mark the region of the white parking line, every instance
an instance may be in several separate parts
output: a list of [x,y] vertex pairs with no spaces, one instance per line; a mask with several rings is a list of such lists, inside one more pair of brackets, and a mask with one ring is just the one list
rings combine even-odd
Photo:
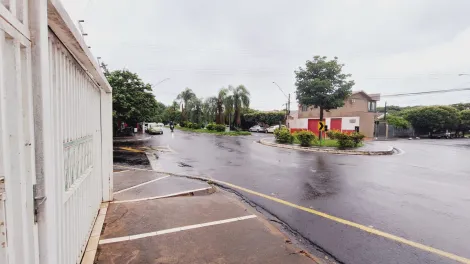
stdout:
[[155,182],[162,179],[169,177],[169,175],[165,176],[152,180],[136,185],[125,189],[114,192],[114,194],[116,194],[124,192],[132,189],[137,188],[150,183]]
[[249,215],[247,216],[239,217],[205,223],[186,226],[156,231],[154,232],[145,233],[134,235],[114,238],[104,239],[99,241],[100,245],[119,242],[128,241],[148,237],[156,236],[188,230],[205,227],[233,222],[245,220],[258,217],[255,215]]
[[113,203],[123,203],[136,202],[149,200],[165,198],[177,196],[191,193],[208,190],[212,189],[212,187],[205,187],[207,188],[203,188],[191,190],[180,192],[170,194],[161,196],[156,196],[143,198],[137,199],[116,201],[110,202]]

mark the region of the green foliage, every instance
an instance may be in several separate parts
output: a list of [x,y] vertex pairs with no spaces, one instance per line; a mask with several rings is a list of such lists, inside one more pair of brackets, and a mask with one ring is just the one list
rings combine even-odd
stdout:
[[365,137],[363,134],[355,132],[351,134],[343,133],[339,132],[341,133],[335,133],[334,136],[335,138],[338,142],[338,146],[340,149],[353,148],[357,147],[361,145]]
[[177,102],[173,102],[173,104],[169,106],[167,106],[163,113],[163,118],[162,116],[163,122],[167,123],[171,121],[173,121],[176,125],[176,123],[180,123],[181,119],[181,111],[179,111],[179,105]]
[[338,139],[341,135],[342,134],[341,131],[337,130],[330,130],[326,132],[327,136],[331,139],[335,140]]
[[389,125],[393,125],[394,127],[399,128],[405,129],[410,127],[411,126],[409,122],[404,118],[400,116],[391,115],[387,115],[387,120],[386,120]]
[[341,149],[354,148],[355,146],[355,144],[353,140],[348,137],[340,137],[342,138],[338,139],[338,147]]
[[235,117],[235,124],[239,127],[241,124],[241,115],[242,109],[247,108],[249,107],[250,101],[250,93],[246,88],[244,85],[240,85],[235,88],[231,87],[229,87],[229,89],[232,93],[233,106]]
[[164,112],[164,105],[157,102],[152,92],[151,85],[143,82],[138,75],[127,70],[117,70],[115,71],[105,73],[108,81],[113,89],[113,122],[115,125],[119,122],[124,122],[134,126],[136,123],[144,121],[155,121],[162,119],[157,117]]
[[291,144],[293,142],[294,138],[292,134],[290,133],[289,129],[285,128],[281,128],[281,129],[278,128],[274,130],[274,134],[275,138],[278,143],[287,143]]
[[194,129],[200,129],[204,127],[203,125],[196,123],[191,123],[191,125],[187,127]]
[[317,138],[315,134],[311,131],[307,130],[303,130],[295,133],[294,136],[295,137],[299,140],[301,146],[307,147],[311,146],[313,142],[317,140]]
[[181,128],[182,127],[191,128],[192,124],[192,123],[188,121],[184,121],[180,123]]
[[215,131],[222,132],[224,132],[226,128],[226,126],[222,124],[216,124],[214,128],[215,128]]
[[195,93],[191,90],[192,89],[187,88],[179,94],[178,95],[176,99],[178,100],[182,100],[184,102],[182,114],[182,119],[183,121],[187,121],[188,117],[187,109],[189,101],[196,97]]
[[453,130],[457,128],[459,124],[459,116],[458,112],[455,108],[448,106],[426,106],[408,110],[404,116],[405,119],[409,121],[415,130],[419,133],[431,133],[431,134],[436,132],[445,131],[446,129]]
[[470,110],[470,103],[460,103],[456,104],[449,105],[455,108],[459,111]]
[[355,132],[349,135],[349,137],[353,140],[354,144],[354,147],[358,147],[361,144],[365,137],[365,135],[361,133]]
[[466,126],[470,127],[470,109],[468,110],[464,110],[460,111],[459,116],[461,123],[462,124]]
[[185,131],[193,132],[198,133],[203,133],[219,135],[230,136],[236,136],[251,135],[251,133],[247,131],[233,131],[225,132],[225,126],[226,125],[223,125],[219,124],[218,127],[223,127],[224,129],[222,130],[217,130],[218,128],[216,130],[200,129],[196,129],[184,127],[180,127],[179,129]]
[[315,56],[312,61],[307,61],[305,67],[295,71],[296,79],[296,95],[297,99],[301,105],[320,107],[320,119],[323,119],[323,110],[335,109],[344,105],[344,100],[352,94],[352,88],[354,84],[354,81],[348,80],[352,75],[342,73],[344,64],[339,64],[336,57],[332,60],[327,60],[327,57]]
[[208,125],[207,123],[206,129],[212,131],[216,130],[215,129],[215,125],[217,124],[213,123],[209,123]]

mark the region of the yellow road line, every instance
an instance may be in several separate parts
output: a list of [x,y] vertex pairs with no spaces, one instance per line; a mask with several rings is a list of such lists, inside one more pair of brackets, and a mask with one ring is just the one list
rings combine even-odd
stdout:
[[345,225],[354,227],[372,234],[393,240],[416,248],[439,255],[465,264],[470,264],[470,259],[469,259],[450,253],[422,244],[394,235],[372,228],[347,220],[337,217],[312,209],[301,206],[293,203],[258,192],[226,182],[211,179],[211,181],[218,183],[252,194],[289,206],[294,208],[308,212],[312,214],[320,216]]
[[[284,200],[261,193],[233,184],[215,179],[196,176],[190,176],[174,174],[173,173],[161,172],[172,175],[199,179],[207,181],[211,181],[217,183],[255,195],[261,197],[301,210],[308,212],[312,214],[317,215],[348,226],[354,227],[366,232],[398,242],[432,253],[466,264],[470,264],[470,259],[463,257],[441,250],[422,244],[394,235],[369,227],[347,220],[337,217],[312,209],[301,206]],[[118,165],[119,167],[132,168]],[[144,170],[142,169],[136,169],[139,170]]]

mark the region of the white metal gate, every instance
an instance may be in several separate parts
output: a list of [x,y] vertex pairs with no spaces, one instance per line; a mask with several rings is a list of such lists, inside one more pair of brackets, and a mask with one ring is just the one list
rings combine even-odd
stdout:
[[[0,0],[0,263],[17,264],[24,263],[57,264],[72,264],[80,261],[101,202],[112,200],[112,180],[111,89],[80,34],[58,0]],[[41,206],[37,201],[44,201]]]
[[57,161],[55,168],[56,172],[59,177],[57,186],[60,199],[56,209],[59,215],[59,243],[60,263],[75,263],[81,257],[94,221],[100,206],[102,195],[101,168],[101,137],[100,92],[99,88],[67,50],[54,33],[50,32],[49,37],[50,84],[52,89],[53,119],[54,156]]

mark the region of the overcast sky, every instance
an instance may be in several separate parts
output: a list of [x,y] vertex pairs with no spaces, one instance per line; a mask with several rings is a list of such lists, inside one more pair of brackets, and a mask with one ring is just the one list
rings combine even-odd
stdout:
[[[85,19],[84,29],[90,35],[85,38],[95,56],[100,56],[111,69],[127,68],[139,74],[144,81],[155,84],[166,78],[171,79],[156,86],[154,90],[157,100],[169,104],[184,87],[192,88],[199,98],[215,95],[220,87],[243,84],[251,91],[251,107],[264,110],[280,109],[286,100],[284,96],[272,82],[277,82],[286,93],[291,93],[295,102],[295,79],[294,70],[316,55],[337,56],[342,63],[346,64],[345,71],[351,74],[356,83],[352,90],[363,90],[369,93],[389,94],[470,87],[470,76],[458,76],[459,72],[470,74],[470,1],[466,0],[392,0],[388,1],[366,0],[321,1],[317,0],[297,0],[289,1],[267,0],[260,1],[248,0],[227,1],[209,0],[187,1],[173,0],[61,0],[73,20]],[[446,104],[470,101],[470,91],[453,93],[393,98],[383,98],[379,104],[412,105]]]

